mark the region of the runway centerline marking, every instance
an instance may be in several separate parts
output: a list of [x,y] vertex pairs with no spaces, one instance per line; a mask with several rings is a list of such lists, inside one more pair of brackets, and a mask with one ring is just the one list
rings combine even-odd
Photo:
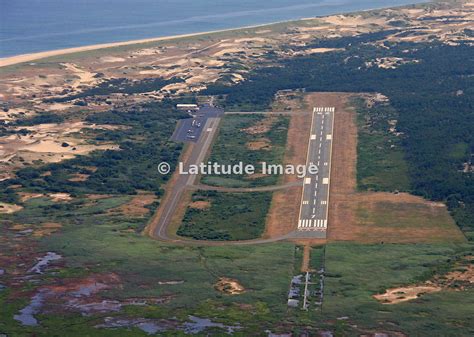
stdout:
[[[334,116],[332,113],[336,110],[332,107],[314,107],[311,122],[310,131],[308,135],[308,146],[307,151],[306,164],[317,162],[318,173],[314,174],[307,172],[303,180],[303,184],[298,223],[298,230],[302,232],[304,236],[326,238],[326,232],[328,216],[330,173],[332,149],[332,138],[334,123]],[[325,122],[326,116],[328,119],[326,124]],[[311,207],[307,205],[311,203]]]

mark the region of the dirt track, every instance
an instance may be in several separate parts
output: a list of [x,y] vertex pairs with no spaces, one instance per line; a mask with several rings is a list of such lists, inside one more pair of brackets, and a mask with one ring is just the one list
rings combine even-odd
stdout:
[[[302,186],[300,184],[291,188],[274,192],[270,209],[267,217],[265,237],[276,237],[295,230],[298,220],[298,214],[300,203]],[[311,119],[311,114],[307,113],[306,114],[298,113],[291,116],[288,132],[284,163],[295,165],[305,164],[310,125],[307,121]],[[296,176],[284,175],[282,178],[282,184],[287,185],[302,182]]]

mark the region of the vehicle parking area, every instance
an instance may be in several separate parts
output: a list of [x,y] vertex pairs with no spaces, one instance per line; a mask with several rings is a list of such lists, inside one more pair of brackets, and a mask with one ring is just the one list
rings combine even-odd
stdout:
[[209,118],[214,118],[223,115],[224,111],[223,109],[206,104],[201,106],[196,109],[187,110],[190,115],[190,118],[180,120],[171,138],[172,141],[181,142],[197,142],[201,135],[208,119]]

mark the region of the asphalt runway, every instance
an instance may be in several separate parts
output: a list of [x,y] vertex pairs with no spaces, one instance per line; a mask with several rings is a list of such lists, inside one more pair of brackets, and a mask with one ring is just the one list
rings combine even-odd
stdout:
[[326,238],[326,234],[328,223],[328,211],[330,180],[331,162],[332,142],[334,115],[335,107],[315,107],[313,110],[306,165],[315,164],[318,168],[318,172],[315,174],[308,173],[304,178],[299,217],[297,229],[303,237],[307,237]]

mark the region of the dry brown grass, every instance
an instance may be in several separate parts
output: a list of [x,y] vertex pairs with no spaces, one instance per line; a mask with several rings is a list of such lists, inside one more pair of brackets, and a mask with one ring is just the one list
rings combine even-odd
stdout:
[[42,224],[41,228],[37,229],[33,232],[33,236],[38,238],[41,237],[48,236],[58,231],[62,226],[60,223],[46,223]]
[[331,241],[348,240],[368,243],[375,242],[405,243],[455,241],[465,241],[464,237],[448,213],[444,205],[427,201],[421,198],[406,194],[398,194],[375,192],[356,193],[357,131],[355,110],[348,106],[348,98],[352,95],[345,93],[318,93],[308,96],[313,99],[315,104],[336,107],[334,130],[334,136],[331,177],[330,203],[328,229],[328,239]]
[[253,141],[247,143],[246,146],[249,150],[255,151],[260,150],[269,150],[272,148],[270,140],[266,138],[261,138],[263,139],[260,139]]
[[[302,186],[296,186],[287,189],[274,192],[269,212],[267,216],[265,237],[276,237],[290,232],[295,229],[298,221]],[[310,126],[311,114],[296,113],[291,116],[287,137],[287,141],[284,159],[284,163],[294,165],[305,164]],[[281,184],[291,183],[298,180],[297,176],[289,175],[283,175]],[[297,110],[295,108],[295,112],[302,112]]]
[[147,215],[151,210],[145,206],[152,204],[156,199],[156,195],[149,193],[140,193],[135,196],[127,203],[116,208],[109,210],[109,212],[114,213],[120,213],[129,216],[135,217],[139,217]]
[[203,210],[208,209],[211,207],[211,203],[208,201],[201,200],[199,201],[195,201],[189,204],[189,207],[194,209]]
[[272,125],[276,122],[277,118],[273,116],[269,116],[249,127],[244,129],[241,129],[241,131],[251,135],[256,135],[266,133],[271,129]]

